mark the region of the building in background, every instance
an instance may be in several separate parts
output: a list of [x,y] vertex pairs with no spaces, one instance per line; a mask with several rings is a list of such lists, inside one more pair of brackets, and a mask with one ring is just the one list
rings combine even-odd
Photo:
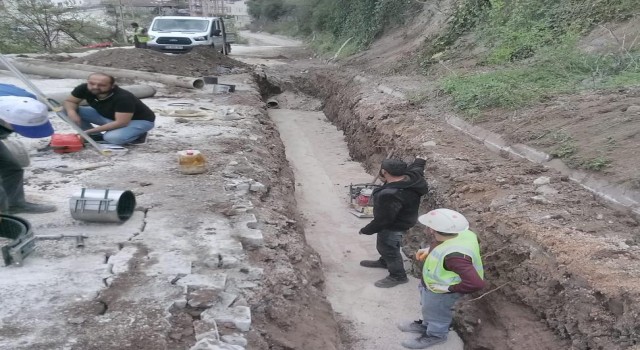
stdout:
[[248,13],[246,2],[245,0],[189,0],[189,11],[192,16],[218,16],[231,17],[235,20],[236,26],[239,28],[244,27],[250,23],[251,19]]

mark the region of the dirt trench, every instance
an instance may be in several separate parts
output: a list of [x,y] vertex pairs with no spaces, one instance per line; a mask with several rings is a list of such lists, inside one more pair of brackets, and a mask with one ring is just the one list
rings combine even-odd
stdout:
[[[354,74],[344,71],[313,69],[307,74],[291,76],[292,67],[257,73],[264,97],[287,90],[294,90],[322,99],[324,113],[345,134],[352,158],[364,163],[373,172],[390,149],[395,149],[395,154],[406,159],[420,153],[429,154],[427,175],[432,190],[422,204],[423,212],[436,207],[449,207],[464,212],[480,236],[488,287],[477,294],[465,297],[457,306],[454,327],[463,338],[468,349],[630,349],[640,344],[639,300],[640,286],[636,282],[640,274],[638,263],[640,235],[637,219],[628,213],[611,208],[604,202],[568,179],[541,166],[491,153],[481,145],[447,126],[444,121],[408,103],[379,92],[368,85],[354,82]],[[408,257],[425,241],[419,230],[414,228],[405,239],[405,252]],[[552,190],[543,201],[534,181],[547,176]]]

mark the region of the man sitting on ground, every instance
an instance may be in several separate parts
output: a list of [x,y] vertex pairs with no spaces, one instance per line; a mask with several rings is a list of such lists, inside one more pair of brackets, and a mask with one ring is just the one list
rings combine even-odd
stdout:
[[[102,73],[93,73],[88,78],[87,82],[76,87],[64,102],[64,107],[70,119],[76,123],[96,141],[105,141],[111,144],[121,145],[126,144],[141,144],[146,142],[147,132],[154,127],[155,115],[151,109],[130,92],[118,87],[115,83],[115,77]],[[79,106],[82,100],[86,100],[89,106]]]

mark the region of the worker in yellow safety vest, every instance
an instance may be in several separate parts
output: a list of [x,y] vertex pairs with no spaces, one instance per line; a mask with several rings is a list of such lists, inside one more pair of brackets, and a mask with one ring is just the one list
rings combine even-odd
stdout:
[[138,25],[138,23],[134,22],[130,24],[133,29],[133,38],[134,46],[137,48],[147,48],[147,43],[149,40],[148,32],[146,28],[143,28]]
[[484,275],[478,240],[476,234],[469,230],[469,222],[462,214],[449,209],[440,208],[431,211],[419,217],[418,221],[426,226],[426,233],[432,235],[434,240],[428,248],[420,249],[416,254],[416,260],[424,261],[420,288],[422,311],[422,320],[407,322],[398,326],[401,331],[421,334],[419,338],[402,342],[403,347],[411,349],[425,349],[446,341],[452,319],[453,306],[461,295],[475,292],[484,288]]

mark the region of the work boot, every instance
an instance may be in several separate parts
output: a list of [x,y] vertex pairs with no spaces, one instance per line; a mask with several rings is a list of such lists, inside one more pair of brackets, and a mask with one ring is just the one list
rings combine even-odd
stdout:
[[408,283],[409,281],[407,277],[401,278],[394,277],[389,275],[389,276],[374,283],[375,286],[381,288],[389,288],[394,287],[401,284]]
[[419,333],[420,334],[425,333],[427,327],[424,325],[422,320],[419,320],[415,321],[405,322],[398,325],[398,329],[403,332],[415,333]]
[[387,266],[383,259],[379,259],[377,260],[364,260],[360,261],[360,266],[371,268],[382,268],[387,269]]
[[10,206],[8,210],[10,214],[26,213],[31,214],[37,214],[53,212],[57,210],[56,206],[25,202],[18,205]]
[[134,140],[130,142],[130,144],[135,145],[137,145],[146,144],[147,140],[147,136],[148,134],[149,133],[145,132],[144,133],[140,135]]
[[401,343],[403,347],[410,349],[425,349],[433,346],[439,344],[446,342],[447,338],[442,338],[424,335],[415,339],[404,341]]

